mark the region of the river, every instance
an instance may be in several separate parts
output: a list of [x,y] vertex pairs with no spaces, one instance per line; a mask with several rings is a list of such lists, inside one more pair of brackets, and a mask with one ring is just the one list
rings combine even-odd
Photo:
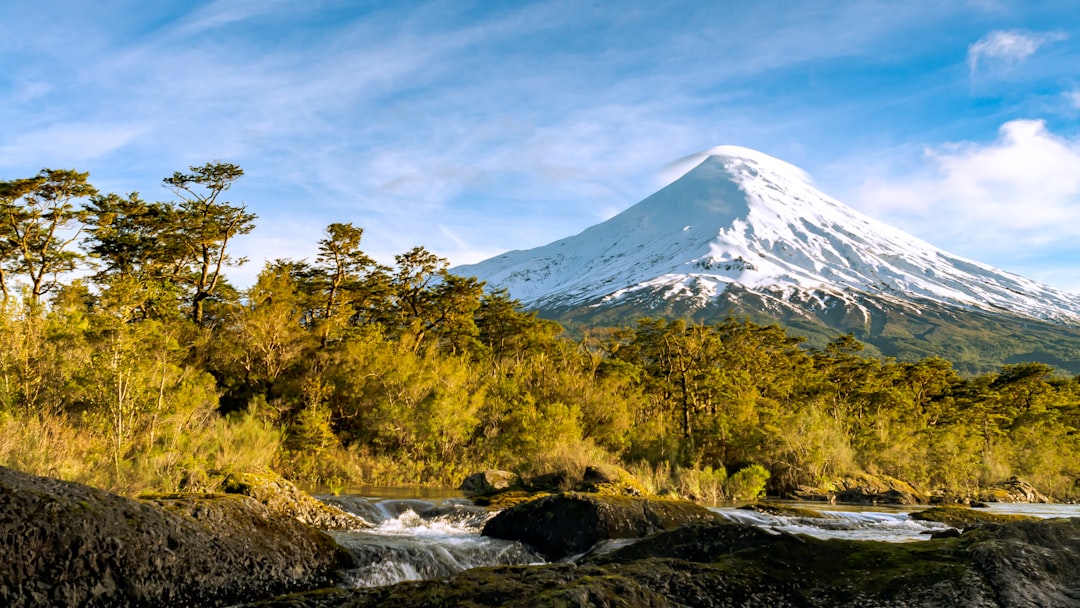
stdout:
[[[336,541],[356,555],[363,566],[347,574],[347,584],[356,587],[380,586],[405,581],[445,577],[470,568],[482,566],[543,563],[544,559],[520,543],[480,536],[484,524],[494,513],[475,506],[458,493],[379,488],[362,490],[357,493],[318,497],[362,517],[371,527],[360,530],[331,532]],[[726,519],[772,530],[809,535],[824,539],[835,538],[897,542],[916,542],[927,539],[932,532],[948,528],[943,524],[913,520],[909,513],[922,508],[863,507],[791,502],[786,504],[817,510],[824,518],[767,515],[730,506],[715,507],[711,509]],[[989,507],[995,513],[1017,513],[1041,517],[1080,517],[1080,505],[1038,504],[999,504]],[[618,546],[632,541],[617,541]]]

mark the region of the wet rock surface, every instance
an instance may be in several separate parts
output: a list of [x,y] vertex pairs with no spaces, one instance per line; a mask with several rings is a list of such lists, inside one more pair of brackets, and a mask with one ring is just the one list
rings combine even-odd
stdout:
[[937,522],[960,529],[968,528],[989,523],[993,524],[1010,523],[1018,521],[1034,521],[1038,518],[1023,515],[994,513],[960,506],[937,506],[926,510],[912,513],[911,518],[916,520]]
[[483,531],[483,536],[523,542],[531,546],[548,559],[554,561],[586,552],[599,541],[612,539],[641,538],[655,532],[672,529],[694,521],[715,519],[716,515],[697,504],[685,501],[602,495],[569,492],[544,497],[506,509],[487,522]]
[[289,517],[276,516],[256,500],[239,495],[160,496],[148,501],[132,500],[78,484],[24,474],[0,466],[0,606],[218,606],[331,585],[337,580],[337,571],[352,566],[352,558],[325,534]]
[[472,569],[452,578],[361,590],[329,590],[265,601],[254,605],[269,607],[320,608],[325,606],[376,607],[429,607],[462,605],[482,607],[594,606],[603,607],[702,607],[765,606],[788,607],[921,607],[998,608],[1031,607],[1063,608],[1080,605],[1080,582],[1074,574],[1080,566],[1080,519],[988,524],[958,537],[914,543],[826,540],[787,534],[770,534],[749,526],[726,522],[701,522],[657,534],[638,543],[582,563]]
[[301,522],[321,530],[348,530],[366,527],[371,525],[361,518],[334,505],[324,503],[305,493],[277,474],[271,473],[241,473],[229,475],[222,483],[222,489],[225,493],[249,496],[265,506],[273,514],[297,519]]

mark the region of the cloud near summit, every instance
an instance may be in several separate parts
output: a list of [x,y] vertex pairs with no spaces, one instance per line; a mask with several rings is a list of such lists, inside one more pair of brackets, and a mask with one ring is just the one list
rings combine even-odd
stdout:
[[[952,252],[976,259],[1006,255],[1018,261],[1033,263],[1036,247],[1049,245],[1075,250],[1080,260],[1080,248],[1076,244],[1080,237],[1080,137],[1055,134],[1042,120],[1019,119],[1006,122],[1000,127],[997,139],[988,143],[956,142],[924,150],[925,168],[914,175],[868,180],[857,195],[861,207],[882,220],[904,228],[916,224],[924,227],[920,235],[933,243],[950,242],[961,244]],[[1032,278],[1054,284],[1080,285],[1080,274],[1073,265],[1047,264],[1038,272],[1029,273]]]

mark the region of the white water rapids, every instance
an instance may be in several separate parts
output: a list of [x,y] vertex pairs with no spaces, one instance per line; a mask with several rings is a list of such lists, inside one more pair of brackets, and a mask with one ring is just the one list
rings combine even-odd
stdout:
[[[445,577],[473,567],[484,566],[543,563],[543,558],[521,543],[483,537],[481,533],[484,525],[494,514],[461,498],[431,499],[384,499],[345,495],[320,498],[362,517],[372,527],[358,530],[331,532],[336,541],[357,556],[360,567],[348,573],[347,584],[357,587],[382,586],[404,581]],[[912,519],[909,511],[884,507],[864,507],[869,510],[829,506],[830,510],[815,509],[816,505],[802,505],[817,510],[823,517],[776,516],[732,507],[716,507],[711,509],[725,519],[774,531],[808,535],[824,539],[834,538],[910,542],[929,539],[932,532],[948,529],[943,524]],[[991,510],[1000,513],[1022,513],[1039,517],[1080,517],[1080,505],[1011,505],[994,505]],[[610,550],[634,542],[619,540],[604,548]]]
[[361,566],[347,574],[348,584],[358,587],[379,586],[410,580],[421,580],[448,576],[473,567],[484,566],[543,563],[543,559],[521,543],[480,536],[483,525],[494,513],[472,505],[469,501],[454,499],[438,502],[393,499],[385,500],[367,499],[349,496],[327,500],[361,517],[374,526],[363,530],[331,532],[336,541],[355,555]]

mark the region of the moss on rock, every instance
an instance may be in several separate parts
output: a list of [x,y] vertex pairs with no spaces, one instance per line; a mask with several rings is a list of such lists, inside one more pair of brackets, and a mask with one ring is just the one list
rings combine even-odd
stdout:
[[473,569],[447,579],[402,584],[381,588],[335,592],[332,605],[322,596],[303,594],[257,604],[262,607],[321,608],[333,605],[357,608],[430,608],[448,606],[527,608],[543,606],[652,607],[684,607],[713,608],[743,606],[855,607],[996,608],[1007,606],[1074,607],[1080,594],[1080,581],[1074,574],[1080,566],[1080,520],[1050,520],[986,526],[956,538],[907,543],[818,539],[788,534],[772,535],[749,526],[725,522],[703,522],[654,536],[581,565],[564,564]]
[[737,508],[743,510],[747,510],[774,516],[785,517],[816,518],[835,519],[836,515],[828,515],[816,510],[791,505],[787,505],[770,502],[755,502]]
[[1034,517],[1014,514],[1001,514],[954,505],[942,505],[911,514],[912,519],[936,522],[957,528],[965,528],[977,525],[1009,523],[1020,521],[1030,521],[1039,519]]
[[483,531],[484,536],[524,542],[532,546],[548,559],[556,560],[587,551],[601,540],[625,538],[640,538],[657,531],[668,530],[689,522],[716,518],[715,514],[694,503],[686,501],[619,496],[605,496],[594,494],[569,492],[549,496],[518,505],[503,511],[487,522]]
[[264,505],[270,512],[281,516],[294,518],[301,522],[322,530],[345,530],[371,527],[368,522],[335,506],[324,503],[304,492],[280,476],[274,473],[240,473],[227,476],[222,483],[221,488],[225,493],[249,496]]

